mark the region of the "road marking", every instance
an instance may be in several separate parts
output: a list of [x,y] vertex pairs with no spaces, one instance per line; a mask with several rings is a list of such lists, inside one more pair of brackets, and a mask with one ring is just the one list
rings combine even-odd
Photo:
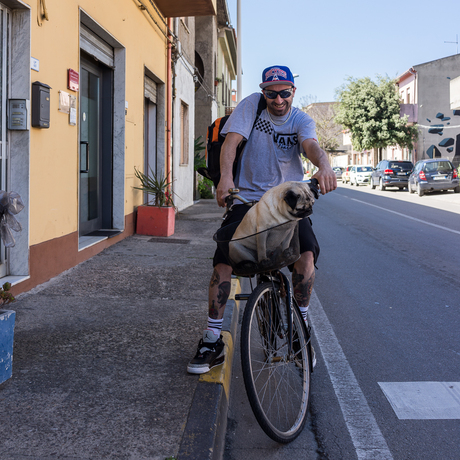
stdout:
[[455,230],[442,226],[435,224],[419,219],[410,216],[385,208],[353,198],[350,198],[351,200],[364,204],[383,210],[400,216],[405,218],[437,228],[453,233],[458,234],[460,235],[460,231]]
[[399,419],[426,420],[447,420],[460,419],[460,382],[378,382],[381,388]]
[[335,392],[337,397],[349,432],[359,460],[392,460],[393,458],[387,444],[367,403],[366,399],[346,358],[324,310],[314,290],[311,297],[309,312],[310,318],[315,334]]

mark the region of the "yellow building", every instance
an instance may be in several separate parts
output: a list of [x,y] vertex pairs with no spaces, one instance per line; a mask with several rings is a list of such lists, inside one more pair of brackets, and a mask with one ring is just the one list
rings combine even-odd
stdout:
[[21,233],[14,233],[15,247],[1,247],[0,274],[3,282],[12,281],[14,294],[25,291],[90,257],[134,232],[136,207],[142,203],[142,193],[133,189],[136,182],[133,169],[171,171],[171,71],[172,17],[216,14],[216,0],[156,0],[2,0],[0,4],[1,22],[1,124],[0,189],[19,193],[26,207],[16,216],[22,227]]

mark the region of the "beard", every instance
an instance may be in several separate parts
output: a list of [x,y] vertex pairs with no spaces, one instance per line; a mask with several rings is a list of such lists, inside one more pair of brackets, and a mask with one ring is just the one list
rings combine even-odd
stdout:
[[279,104],[275,102],[277,100],[271,100],[267,99],[267,107],[271,114],[277,116],[283,116],[287,114],[292,104],[292,97],[285,99],[283,99],[283,103]]

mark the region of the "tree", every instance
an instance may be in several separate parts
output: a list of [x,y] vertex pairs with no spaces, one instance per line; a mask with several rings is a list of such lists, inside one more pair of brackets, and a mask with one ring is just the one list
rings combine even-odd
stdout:
[[312,103],[301,108],[302,110],[308,114],[315,122],[319,146],[325,151],[329,153],[335,152],[341,144],[341,139],[342,127],[335,122],[336,115],[337,103]]
[[340,104],[335,121],[351,131],[353,147],[358,150],[369,150],[373,148],[381,149],[388,146],[395,145],[412,149],[417,133],[417,126],[408,126],[408,116],[400,117],[400,99],[395,81],[387,77],[383,78],[379,76],[376,83],[367,77],[362,79],[348,78],[348,84],[344,84],[337,92],[337,99]]

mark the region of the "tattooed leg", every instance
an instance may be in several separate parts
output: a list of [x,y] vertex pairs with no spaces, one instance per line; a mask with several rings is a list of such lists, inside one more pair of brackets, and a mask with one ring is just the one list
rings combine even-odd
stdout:
[[222,319],[224,314],[225,308],[231,289],[231,274],[232,270],[229,266],[222,264],[218,264],[214,269],[211,279],[209,289],[209,317],[213,319]]
[[294,296],[299,307],[306,310],[309,304],[314,283],[315,277],[315,272],[313,255],[310,251],[302,254],[300,259],[294,266],[292,277],[294,292]]
[[304,275],[298,274],[294,268],[292,277],[293,279],[294,292],[294,296],[296,300],[299,307],[308,307],[310,300],[314,282],[315,278],[315,272],[313,272],[308,279],[304,282]]

